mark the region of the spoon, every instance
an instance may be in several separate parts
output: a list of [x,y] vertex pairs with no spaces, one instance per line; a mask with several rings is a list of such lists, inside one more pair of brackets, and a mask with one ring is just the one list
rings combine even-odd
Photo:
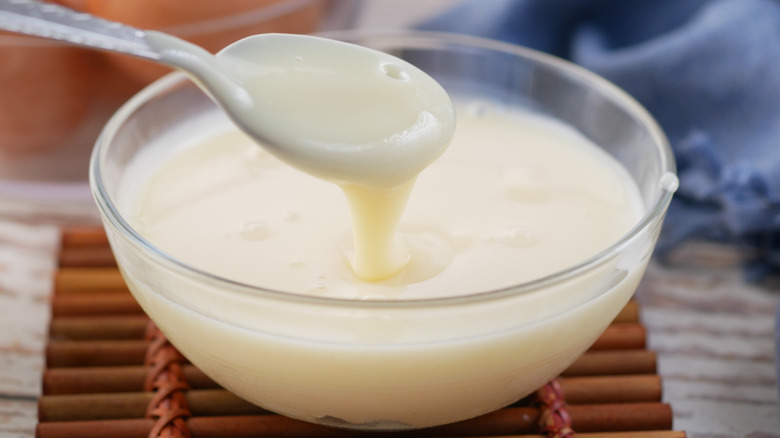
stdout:
[[237,126],[279,159],[312,175],[336,182],[378,187],[395,187],[411,180],[445,150],[454,132],[455,114],[447,93],[435,80],[409,63],[379,51],[331,39],[291,34],[260,34],[237,41],[214,55],[200,47],[170,35],[155,31],[138,29],[53,4],[30,0],[0,0],[0,29],[69,43],[74,45],[132,55],[182,70],[222,108]]

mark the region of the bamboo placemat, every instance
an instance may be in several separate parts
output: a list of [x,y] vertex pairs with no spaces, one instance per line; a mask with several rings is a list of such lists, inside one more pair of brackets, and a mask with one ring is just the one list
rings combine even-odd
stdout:
[[[63,231],[58,270],[55,275],[50,328],[36,436],[42,438],[73,438],[242,437],[338,437],[363,436],[367,433],[341,430],[302,422],[271,413],[242,400],[223,389],[181,356],[144,314],[127,289],[117,269],[102,228],[70,228]],[[534,394],[509,407],[478,418],[440,427],[410,432],[388,432],[382,436],[559,437],[577,436],[585,437],[682,438],[686,433],[671,431],[672,411],[670,405],[661,402],[661,380],[656,371],[656,355],[645,347],[645,328],[640,324],[638,304],[631,301],[591,349],[561,375]]]

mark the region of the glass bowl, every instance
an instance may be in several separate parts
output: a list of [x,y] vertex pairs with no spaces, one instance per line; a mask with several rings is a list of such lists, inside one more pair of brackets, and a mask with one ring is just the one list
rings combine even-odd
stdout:
[[[122,104],[148,84],[169,71],[163,68],[138,59],[73,47],[50,41],[0,32],[0,116],[0,215],[37,222],[81,223],[98,221],[87,183],[89,156],[99,133],[110,117]],[[352,0],[245,0],[230,2],[163,0],[114,1],[96,0],[56,0],[55,2],[100,16],[144,28],[156,28],[194,42],[214,52],[242,37],[263,32],[305,33],[346,28],[352,25],[359,6]]]
[[600,77],[562,60],[516,46],[464,36],[425,33],[352,31],[327,35],[389,52],[414,63],[437,79],[453,95],[470,95],[544,112],[576,128],[624,165],[640,189],[645,212],[633,228],[606,250],[558,273],[507,288],[448,298],[364,301],[307,296],[255,287],[199,270],[161,251],[129,225],[118,199],[118,189],[129,163],[153,141],[186,120],[214,109],[214,104],[180,74],[169,75],[138,94],[113,117],[97,142],[90,168],[92,190],[120,268],[134,296],[167,337],[193,363],[228,390],[271,411],[310,422],[355,429],[393,430],[429,427],[466,419],[502,408],[533,392],[566,368],[592,344],[632,296],[649,261],[669,203],[677,184],[672,153],[656,123],[632,98]]

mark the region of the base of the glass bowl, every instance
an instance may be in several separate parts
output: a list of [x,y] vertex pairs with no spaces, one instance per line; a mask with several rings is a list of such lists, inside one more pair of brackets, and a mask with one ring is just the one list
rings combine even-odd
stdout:
[[413,429],[413,427],[407,424],[400,422],[391,420],[375,421],[365,423],[355,424],[336,417],[326,415],[318,418],[314,422],[321,425],[343,429],[347,429],[369,431],[397,431]]

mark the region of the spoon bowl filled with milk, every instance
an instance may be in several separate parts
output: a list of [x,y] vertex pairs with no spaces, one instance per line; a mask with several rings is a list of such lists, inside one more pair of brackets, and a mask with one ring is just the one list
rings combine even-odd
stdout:
[[32,0],[0,0],[0,30],[46,38],[84,47],[128,55],[176,68],[188,74],[217,103],[239,128],[279,159],[312,175],[337,182],[370,187],[395,187],[409,182],[443,152],[453,135],[456,116],[448,95],[431,77],[405,61],[382,52],[332,39],[286,33],[266,33],[249,36],[230,44],[215,55],[184,39],[159,31],[139,29],[55,4]]
[[[411,72],[423,72],[436,82],[417,82],[424,90],[409,92],[415,105],[426,102],[413,118],[388,119],[335,91],[341,86],[365,87],[359,68],[318,79],[299,95],[285,82],[307,57],[282,49],[278,91],[268,82],[263,96],[277,96],[263,120],[286,120],[300,109],[300,138],[329,140],[330,144],[370,144],[364,130],[402,133],[383,137],[398,145],[440,141],[443,146],[423,167],[395,180],[379,174],[400,175],[414,156],[387,155],[387,165],[364,174],[377,179],[354,180],[338,177],[363,165],[343,159],[344,168],[326,176],[292,165],[268,148],[260,148],[205,94],[183,74],[168,75],[133,98],[108,123],[95,148],[90,169],[92,189],[120,269],[136,299],[176,347],[201,370],[230,391],[269,410],[309,422],[361,430],[397,430],[429,427],[479,416],[518,401],[560,373],[593,343],[634,293],[648,262],[676,183],[674,161],[664,136],[652,118],[630,97],[606,81],[569,63],[526,49],[471,37],[422,33],[354,31],[325,36],[393,55],[376,63],[392,91],[367,94],[391,108],[404,107],[402,92]],[[455,121],[436,101],[451,104],[458,116],[451,139],[434,119]],[[301,102],[315,94],[326,97],[327,110],[307,107]]]

